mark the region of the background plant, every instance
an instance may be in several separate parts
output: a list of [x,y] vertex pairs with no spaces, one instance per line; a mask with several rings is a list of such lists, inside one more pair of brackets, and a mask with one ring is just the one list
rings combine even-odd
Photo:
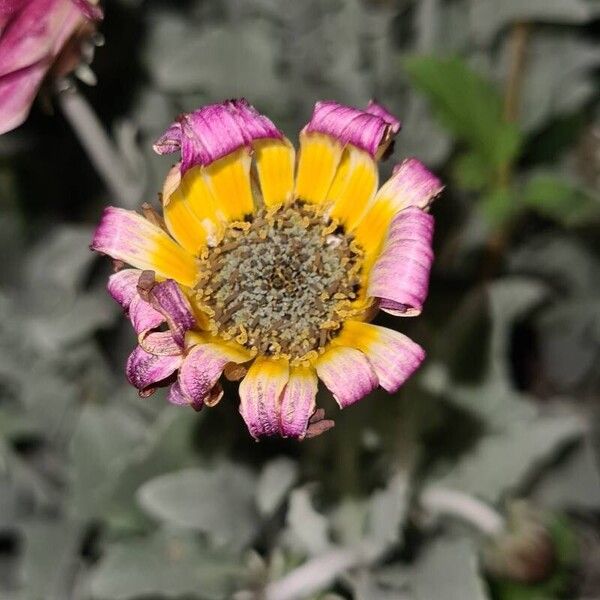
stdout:
[[[600,308],[598,222],[600,217],[599,4],[592,0],[402,0],[236,0],[171,2],[114,0],[105,2],[104,44],[95,57],[98,86],[75,93],[72,85],[55,98],[53,119],[38,106],[26,126],[0,139],[0,349],[0,596],[13,599],[248,598],[326,598],[451,600],[589,598],[598,594],[600,483],[597,462]],[[175,114],[206,102],[243,95],[291,134],[307,121],[314,101],[326,97],[361,106],[374,94],[404,120],[393,157],[416,155],[443,175],[448,188],[435,207],[437,260],[424,317],[401,325],[430,352],[426,366],[398,395],[379,394],[339,416],[335,430],[306,443],[251,442],[237,416],[234,385],[218,408],[197,414],[167,406],[160,394],[142,402],[125,384],[121,366],[134,341],[102,288],[106,273],[86,248],[102,205],[116,200],[130,207],[155,198],[170,163],[151,154],[151,143]],[[519,582],[485,562],[492,541],[516,523],[517,500],[524,500],[550,537],[555,560],[539,582]]]

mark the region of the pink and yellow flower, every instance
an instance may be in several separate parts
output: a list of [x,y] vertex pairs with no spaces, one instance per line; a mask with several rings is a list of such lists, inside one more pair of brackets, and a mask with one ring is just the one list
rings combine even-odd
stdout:
[[95,233],[92,248],[134,268],[117,271],[109,280],[108,291],[127,311],[138,337],[138,345],[127,361],[127,377],[143,396],[161,385],[169,385],[169,401],[198,408],[216,403],[221,398],[220,378],[240,379],[240,411],[252,436],[305,437],[325,428],[315,402],[319,377],[343,409],[380,386],[394,393],[423,362],[424,350],[404,334],[369,323],[379,309],[398,316],[420,315],[426,295],[432,259],[433,217],[426,211],[443,186],[417,159],[406,159],[395,167],[391,178],[378,190],[378,161],[401,126],[398,120],[376,102],[361,110],[331,102],[317,102],[310,122],[300,133],[299,153],[272,122],[243,100],[230,100],[180,116],[153,146],[159,154],[181,152],[181,159],[168,174],[162,196],[162,217],[146,207],[145,214],[108,206]]

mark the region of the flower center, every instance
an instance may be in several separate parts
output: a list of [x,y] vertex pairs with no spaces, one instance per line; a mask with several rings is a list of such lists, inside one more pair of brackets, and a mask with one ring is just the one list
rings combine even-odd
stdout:
[[361,311],[356,304],[363,253],[352,238],[311,206],[297,201],[273,211],[260,210],[248,221],[231,224],[218,245],[207,250],[201,260],[197,305],[208,317],[210,330],[225,339],[233,339],[260,354],[285,357],[296,363],[315,358],[338,332],[343,321]]

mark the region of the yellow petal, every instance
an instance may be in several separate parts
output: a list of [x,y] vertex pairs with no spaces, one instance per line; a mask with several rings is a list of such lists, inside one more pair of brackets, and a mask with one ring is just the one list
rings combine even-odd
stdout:
[[208,242],[214,245],[221,236],[226,218],[223,212],[219,210],[217,203],[209,188],[201,167],[197,166],[188,170],[183,177],[181,181],[180,189],[185,198],[190,209],[196,217],[203,225],[207,235]]
[[187,331],[186,338],[186,348],[198,345],[210,344],[218,347],[220,353],[228,358],[232,362],[239,364],[252,360],[253,355],[250,351],[233,340],[227,341],[221,339],[206,332],[195,330]]
[[160,277],[171,278],[188,287],[194,287],[198,276],[196,259],[187,251],[179,245],[164,231],[159,227],[133,211],[112,207],[108,207],[104,212],[101,222],[96,230],[91,248],[141,269],[152,270]]
[[345,149],[340,166],[337,171],[332,185],[327,197],[327,203],[333,203],[331,216],[343,223],[347,231],[352,231],[356,226],[365,212],[377,189],[378,183],[378,173],[377,166],[374,160],[368,153],[350,145]]
[[202,224],[191,210],[185,198],[180,189],[177,189],[170,197],[163,207],[163,211],[165,223],[170,233],[177,241],[182,246],[189,252],[194,255],[199,255],[200,251],[206,245],[207,237],[206,231]]
[[255,151],[256,163],[264,204],[267,208],[276,207],[289,200],[294,190],[294,179],[295,151],[291,143],[286,139],[281,140],[269,138],[256,141],[253,145]]
[[311,203],[320,204],[324,202],[330,189],[342,156],[343,147],[341,143],[326,135],[319,133],[311,133],[301,132],[300,137],[300,151],[295,192],[296,197]]
[[245,216],[254,213],[254,205],[250,177],[251,156],[249,148],[243,147],[205,167],[203,171],[208,188],[215,200],[218,208],[230,221],[243,220]]
[[382,197],[378,194],[371,206],[367,211],[365,215],[356,228],[354,232],[356,240],[365,252],[363,271],[368,271],[377,258],[387,234],[391,221],[397,210],[395,206],[389,199]]

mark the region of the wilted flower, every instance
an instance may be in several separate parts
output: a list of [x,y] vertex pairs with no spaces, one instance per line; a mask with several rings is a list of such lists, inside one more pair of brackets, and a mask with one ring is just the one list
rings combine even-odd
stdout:
[[0,135],[18,126],[27,118],[32,104],[45,77],[52,68],[58,76],[64,76],[77,67],[80,57],[80,45],[83,39],[90,36],[94,28],[93,23],[103,16],[95,0],[0,0]]
[[175,404],[210,405],[220,399],[219,377],[240,378],[240,411],[253,437],[278,435],[301,438],[325,429],[321,411],[314,411],[318,375],[343,409],[380,386],[394,393],[423,361],[425,351],[403,334],[368,323],[379,309],[401,317],[419,315],[427,292],[432,253],[433,218],[425,211],[442,188],[439,180],[414,158],[396,165],[391,179],[378,190],[377,162],[401,124],[380,105],[372,102],[365,111],[330,102],[318,102],[309,124],[301,131],[298,164],[293,146],[271,122],[243,100],[231,100],[182,115],[154,145],[159,154],[180,151],[182,159],[168,174],[162,197],[164,220],[146,208],[146,217],[124,209],[107,207],[93,239],[92,248],[140,270],[123,269],[110,277],[109,292],[128,311],[140,343],[128,359],[127,378],[145,395],[159,385],[170,384],[169,400]]

